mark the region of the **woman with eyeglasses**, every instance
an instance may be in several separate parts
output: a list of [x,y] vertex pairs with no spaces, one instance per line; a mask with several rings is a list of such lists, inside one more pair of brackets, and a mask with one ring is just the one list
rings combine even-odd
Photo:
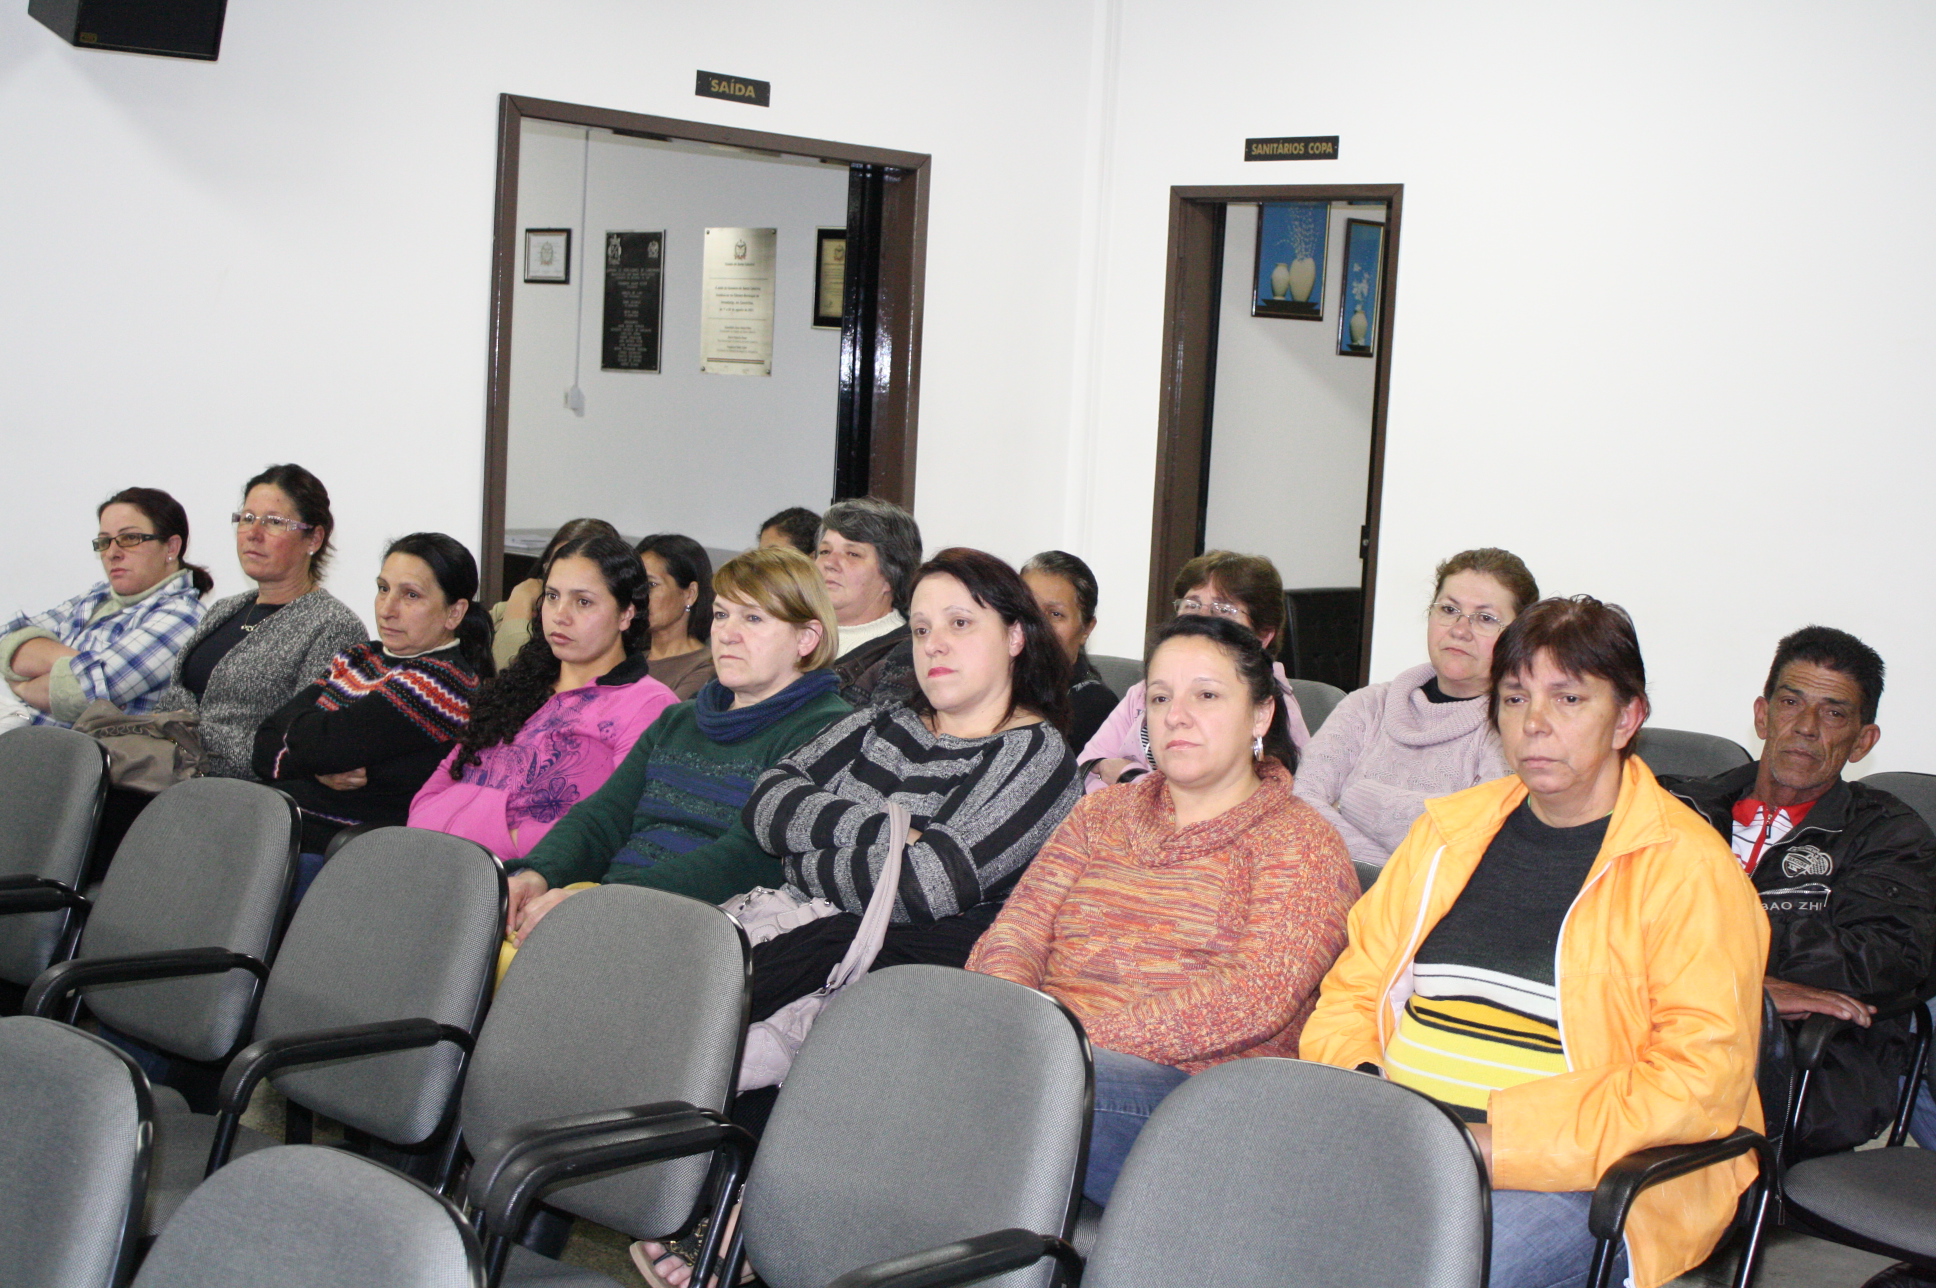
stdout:
[[[1273,654],[1285,622],[1286,612],[1281,578],[1270,559],[1213,549],[1187,562],[1177,575],[1173,588],[1176,615],[1216,615],[1249,628],[1269,655]],[[1143,776],[1151,771],[1150,735],[1145,716],[1144,684],[1134,684],[1077,756],[1085,777],[1085,790],[1091,792]],[[1311,737],[1282,664],[1273,662],[1272,670],[1283,698],[1291,742],[1300,754]]]
[[176,661],[170,687],[153,702],[153,709],[198,711],[209,776],[255,779],[252,762],[256,732],[266,719],[330,668],[332,657],[364,640],[365,628],[355,613],[320,586],[330,554],[333,525],[329,495],[323,484],[299,464],[272,465],[247,483],[241,509],[233,515],[239,564],[256,588],[216,602]]
[[190,528],[184,509],[167,491],[133,486],[114,494],[97,509],[98,532],[91,545],[101,560],[107,579],[81,594],[42,613],[18,616],[0,626],[0,675],[7,683],[0,691],[0,732],[26,724],[70,725],[91,702],[108,701],[130,715],[150,711],[169,680],[173,663],[207,612],[201,597],[213,586],[208,570],[185,561]]
[[1458,553],[1437,566],[1435,596],[1426,611],[1428,662],[1400,673],[1393,680],[1358,690],[1339,703],[1309,743],[1295,791],[1337,829],[1357,862],[1382,867],[1432,797],[1445,796],[1505,775],[1509,768],[1487,714],[1493,648],[1502,630],[1540,596],[1534,577],[1517,555],[1494,547]]

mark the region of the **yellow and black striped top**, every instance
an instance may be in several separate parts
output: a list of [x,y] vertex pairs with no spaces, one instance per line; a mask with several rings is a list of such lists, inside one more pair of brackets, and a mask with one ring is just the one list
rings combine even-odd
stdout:
[[1492,1092],[1565,1072],[1554,967],[1559,932],[1605,837],[1606,819],[1574,828],[1548,828],[1523,804],[1506,821],[1452,907],[1420,945],[1413,964],[1413,990],[1385,1052],[1387,1077],[1441,1101],[1470,1122],[1485,1122]]

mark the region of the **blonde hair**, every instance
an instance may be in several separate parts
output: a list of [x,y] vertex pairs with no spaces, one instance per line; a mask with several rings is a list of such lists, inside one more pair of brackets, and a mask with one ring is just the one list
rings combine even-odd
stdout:
[[821,627],[821,638],[813,653],[801,662],[802,672],[828,667],[839,654],[839,631],[835,611],[822,578],[814,563],[793,547],[769,547],[745,551],[724,563],[711,579],[715,596],[757,606],[782,621],[798,627],[817,620]]

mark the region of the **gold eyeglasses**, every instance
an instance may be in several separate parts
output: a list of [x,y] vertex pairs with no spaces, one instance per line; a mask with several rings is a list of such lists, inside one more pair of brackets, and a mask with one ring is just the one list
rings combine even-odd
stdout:
[[1469,622],[1476,633],[1488,636],[1496,635],[1509,623],[1493,612],[1483,610],[1472,613],[1464,613],[1456,605],[1445,602],[1436,602],[1428,607],[1426,614],[1428,619],[1449,629],[1462,619]]

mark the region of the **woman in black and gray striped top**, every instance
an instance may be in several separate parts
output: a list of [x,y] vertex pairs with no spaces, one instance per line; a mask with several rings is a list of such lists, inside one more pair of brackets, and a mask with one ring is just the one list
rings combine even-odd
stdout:
[[744,810],[745,821],[765,849],[781,858],[791,887],[840,906],[842,914],[809,923],[755,947],[752,1016],[755,1022],[820,987],[851,943],[888,851],[885,808],[890,799],[907,807],[913,818],[890,928],[875,967],[917,962],[961,966],[1020,875],[1081,794],[1076,769],[1062,731],[1068,720],[1067,660],[1020,577],[1002,561],[980,551],[956,547],[942,552],[919,570],[910,617],[918,689],[905,705],[872,708],[839,721],[763,775]]

